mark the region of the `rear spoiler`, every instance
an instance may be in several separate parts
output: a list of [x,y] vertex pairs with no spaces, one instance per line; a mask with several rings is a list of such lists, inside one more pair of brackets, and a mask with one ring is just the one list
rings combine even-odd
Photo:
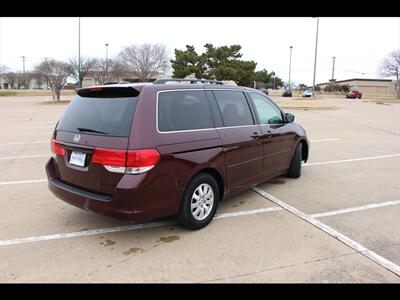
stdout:
[[109,87],[100,86],[102,87],[97,87],[81,88],[76,90],[76,92],[79,96],[83,97],[96,98],[111,98],[132,97],[136,97],[139,95],[141,88],[140,86],[136,87],[115,87],[107,86]]

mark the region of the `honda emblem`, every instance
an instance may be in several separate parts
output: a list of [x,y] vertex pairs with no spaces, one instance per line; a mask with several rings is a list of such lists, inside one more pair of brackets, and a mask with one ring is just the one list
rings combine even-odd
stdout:
[[80,134],[76,134],[73,139],[74,142],[77,143],[79,142],[81,137]]

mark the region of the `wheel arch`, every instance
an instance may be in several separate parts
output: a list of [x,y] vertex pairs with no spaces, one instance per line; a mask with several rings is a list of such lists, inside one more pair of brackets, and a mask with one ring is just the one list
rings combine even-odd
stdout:
[[298,142],[302,144],[302,161],[306,162],[308,160],[309,152],[309,146],[306,140],[304,139],[302,139]]
[[225,184],[222,176],[220,172],[215,168],[209,167],[207,167],[199,170],[195,173],[193,175],[190,179],[189,182],[197,175],[200,173],[205,173],[209,174],[214,177],[214,178],[217,182],[220,195],[220,202],[223,198],[225,193]]

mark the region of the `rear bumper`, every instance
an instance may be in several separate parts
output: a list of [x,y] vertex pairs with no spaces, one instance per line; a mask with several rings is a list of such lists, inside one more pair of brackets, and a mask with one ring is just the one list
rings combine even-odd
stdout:
[[[136,188],[127,188],[127,181],[140,181],[140,175],[126,175],[130,177],[121,179],[121,186],[117,186],[113,195],[108,195],[100,194],[85,190],[62,181],[59,179],[58,168],[55,161],[52,157],[45,166],[48,179],[48,188],[56,197],[76,207],[103,215],[119,219],[126,219],[136,221],[144,221],[176,214],[179,209],[181,195],[182,191],[177,189],[172,191],[161,190],[156,188],[144,187],[138,184]],[[135,186],[134,182],[131,186]]]

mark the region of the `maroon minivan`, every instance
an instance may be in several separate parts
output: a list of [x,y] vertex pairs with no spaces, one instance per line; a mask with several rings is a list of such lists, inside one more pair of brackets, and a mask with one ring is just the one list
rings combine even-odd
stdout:
[[250,88],[228,85],[215,81],[170,79],[147,83],[114,84],[76,90],[77,94],[65,110],[55,128],[51,142],[52,156],[46,165],[49,188],[58,198],[80,208],[109,216],[139,221],[174,215],[182,226],[192,229],[202,228],[212,220],[220,200],[279,175],[285,174],[295,178],[300,177],[302,161],[308,161],[309,143],[304,129],[294,122],[294,116],[281,110],[268,95]]

